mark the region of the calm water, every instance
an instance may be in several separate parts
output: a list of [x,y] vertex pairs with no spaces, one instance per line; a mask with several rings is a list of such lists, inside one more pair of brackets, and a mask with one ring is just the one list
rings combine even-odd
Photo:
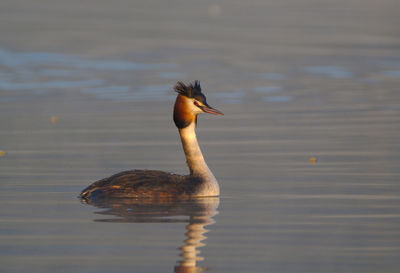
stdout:
[[[397,0],[369,1],[256,0],[244,1],[83,1],[4,1],[0,3],[0,237],[0,272],[236,272],[400,272],[400,35],[400,6]],[[123,170],[145,168],[187,173],[178,135],[171,119],[174,96],[172,87],[177,80],[191,81],[199,78],[210,104],[225,113],[224,117],[200,116],[198,130],[199,140],[210,167],[220,182],[222,197],[194,201],[153,203],[125,199],[85,205],[76,197],[81,190],[93,181]]]

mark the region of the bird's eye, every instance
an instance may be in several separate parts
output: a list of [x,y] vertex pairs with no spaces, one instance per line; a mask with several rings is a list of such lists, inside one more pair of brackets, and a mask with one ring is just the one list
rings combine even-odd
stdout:
[[200,107],[200,105],[195,99],[194,101],[194,105],[197,105],[195,106]]

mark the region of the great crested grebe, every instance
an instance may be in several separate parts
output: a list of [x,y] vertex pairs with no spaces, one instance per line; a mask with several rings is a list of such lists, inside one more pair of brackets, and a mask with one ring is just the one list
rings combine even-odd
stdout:
[[220,191],[218,183],[205,161],[197,141],[195,130],[198,114],[205,113],[217,115],[223,115],[223,113],[209,106],[206,101],[206,98],[202,92],[199,81],[195,81],[194,83],[189,85],[179,82],[174,86],[174,90],[178,93],[174,107],[173,119],[175,124],[178,129],[190,174],[185,176],[154,170],[133,170],[121,172],[93,183],[80,193],[80,197],[85,199],[98,198],[111,198],[116,197],[127,198],[184,198],[197,197],[218,196]]

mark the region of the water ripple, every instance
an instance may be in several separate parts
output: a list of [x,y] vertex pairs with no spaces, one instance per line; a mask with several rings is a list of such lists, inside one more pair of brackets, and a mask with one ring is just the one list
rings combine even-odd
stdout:
[[396,70],[394,71],[383,71],[381,74],[386,77],[395,78],[400,78],[400,70]]
[[150,85],[146,86],[143,86],[133,91],[129,86],[113,86],[101,87],[87,88],[82,90],[83,93],[88,94],[95,95],[100,98],[107,99],[129,101],[143,101],[154,100],[163,101],[172,100],[176,97],[171,91],[171,86],[167,85]]
[[282,87],[280,86],[263,86],[259,87],[253,88],[253,91],[257,93],[268,93],[277,92],[282,90]]
[[284,74],[276,73],[262,73],[257,75],[259,76],[259,77],[263,79],[270,80],[282,80],[286,77],[285,76]]
[[176,68],[176,64],[154,63],[155,64],[142,63],[114,60],[94,60],[82,58],[66,54],[35,52],[30,52],[26,53],[22,52],[13,52],[2,49],[0,49],[0,64],[7,67],[18,68],[22,66],[26,67],[27,66],[50,65],[54,66],[58,65],[73,68],[83,69],[102,70],[127,71],[138,70],[146,70],[161,69]]
[[289,102],[294,100],[294,97],[290,96],[266,96],[262,98],[263,101],[268,102]]
[[[159,84],[155,85],[135,84],[135,76],[140,74],[132,75],[131,71],[147,71],[146,74],[163,79],[177,79],[182,78],[184,74],[175,70],[177,66],[176,64],[154,63],[142,63],[120,60],[105,60],[91,59],[72,55],[64,54],[40,52],[14,52],[0,48],[0,90],[9,91],[28,91],[34,95],[41,95],[52,89],[62,90],[77,89],[86,94],[95,96],[102,99],[137,101],[156,100],[167,101],[173,99],[174,94],[171,90],[171,84]],[[2,96],[3,101],[8,100],[7,96]],[[106,74],[103,72],[112,72]]]
[[43,89],[48,89],[67,88],[82,87],[98,85],[103,83],[103,81],[101,80],[84,80],[80,81],[59,81],[39,82],[35,82],[19,83],[7,81],[0,81],[0,89],[9,90],[20,90]]
[[316,75],[326,76],[331,78],[340,79],[350,78],[354,75],[346,69],[342,67],[338,66],[308,66],[304,68],[308,73]]

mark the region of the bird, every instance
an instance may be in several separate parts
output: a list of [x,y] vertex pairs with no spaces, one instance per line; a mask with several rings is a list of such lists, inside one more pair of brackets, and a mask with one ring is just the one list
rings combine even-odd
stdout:
[[174,91],[178,93],[175,101],[173,113],[173,121],[178,129],[184,153],[186,158],[186,162],[190,172],[188,175],[182,175],[156,170],[132,170],[124,171],[103,179],[96,181],[80,192],[79,198],[88,200],[99,198],[150,198],[154,199],[165,198],[190,199],[191,198],[219,196],[220,190],[218,182],[205,161],[201,150],[197,140],[196,133],[197,118],[199,114],[206,113],[214,115],[223,115],[222,112],[208,105],[206,97],[202,92],[200,82],[196,80],[192,83],[188,84],[178,81],[174,87]]

